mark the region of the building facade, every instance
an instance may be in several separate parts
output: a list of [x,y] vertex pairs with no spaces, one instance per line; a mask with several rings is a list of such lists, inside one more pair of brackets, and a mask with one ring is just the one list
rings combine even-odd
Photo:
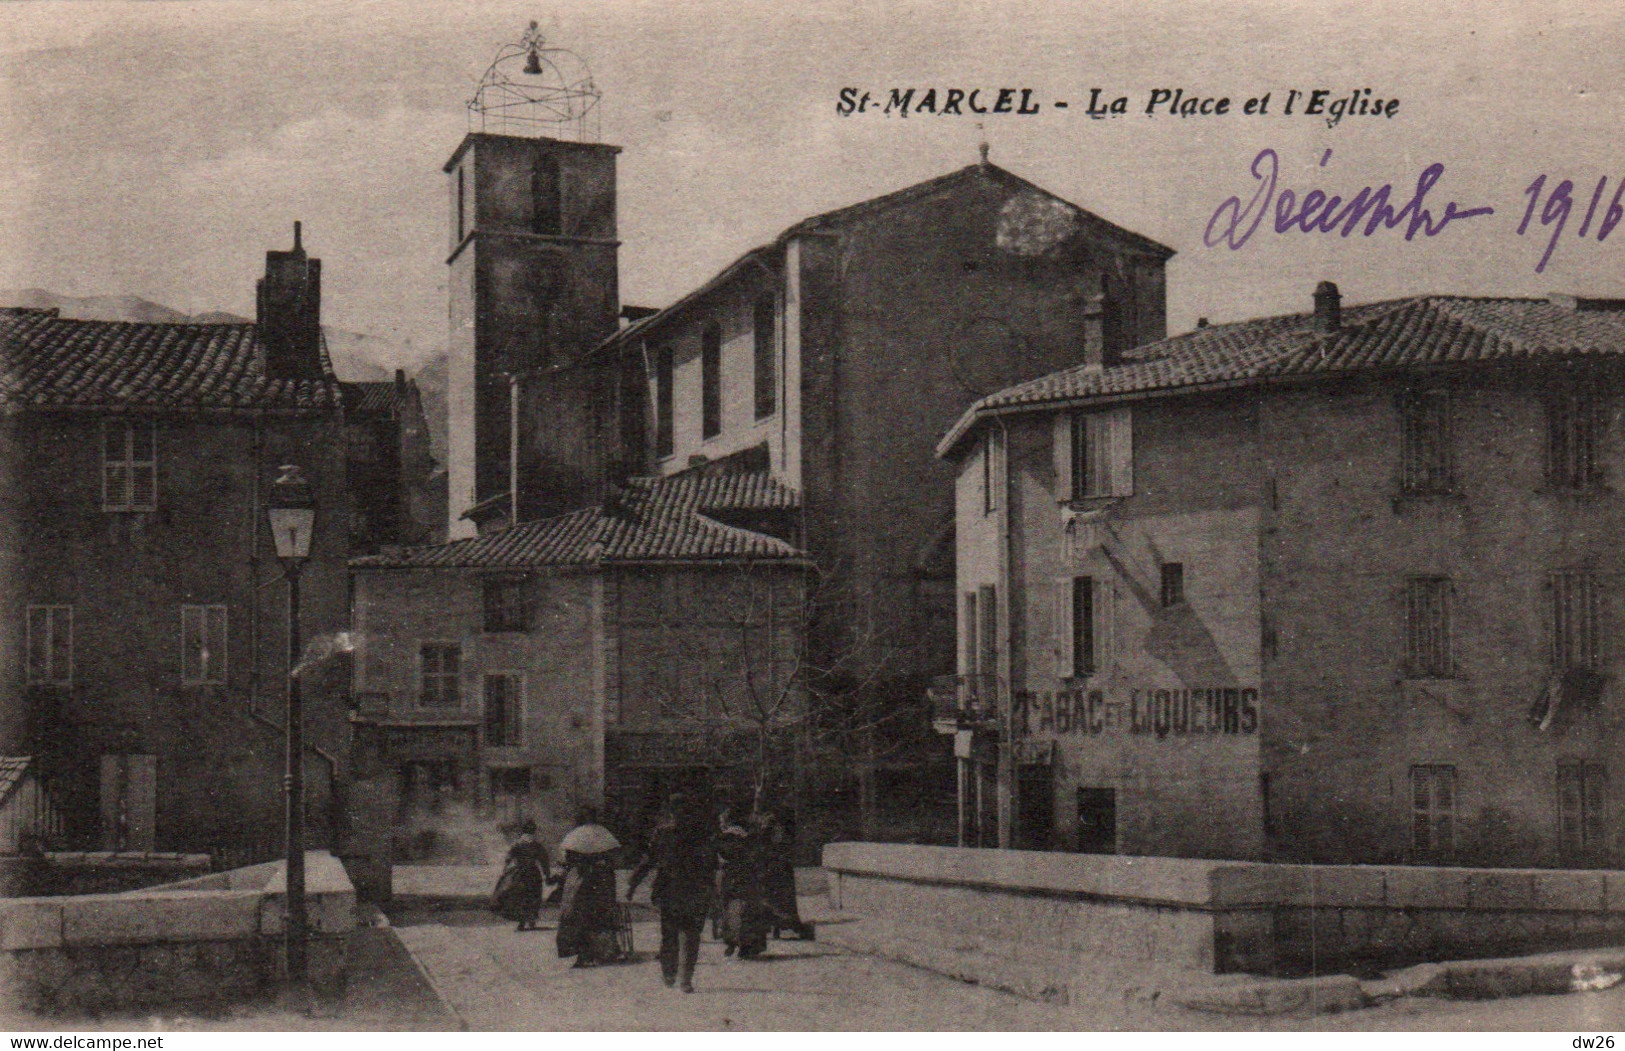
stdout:
[[414,858],[499,860],[520,821],[532,818],[554,839],[568,829],[579,806],[598,805],[612,827],[635,839],[652,825],[659,806],[679,787],[705,798],[748,806],[759,794],[775,806],[793,802],[796,745],[804,729],[800,620],[808,566],[798,549],[776,537],[726,524],[726,518],[772,519],[796,511],[795,494],[763,475],[722,479],[633,480],[605,503],[445,545],[393,550],[353,561],[355,626],[364,645],[356,664],[355,777],[387,834],[365,848],[403,861]]
[[1322,283],[1311,313],[1206,328],[994,394],[965,414],[938,447],[957,463],[960,628],[962,829],[967,842],[1049,849],[1327,862],[1614,866],[1622,846],[1608,779],[1622,768],[1619,629],[1609,617],[1623,566],[1616,542],[1625,509],[1617,488],[1625,463],[1618,409],[1625,366],[1625,303],[1564,297],[1536,300],[1424,297],[1343,308],[1336,287]]
[[397,370],[393,382],[340,382],[345,414],[348,477],[352,500],[351,548],[354,553],[370,553],[385,544],[420,544],[444,538],[446,511],[431,480],[435,469],[421,394],[415,381],[407,379],[403,370]]
[[[205,325],[76,321],[50,311],[10,310],[0,314],[0,451],[0,592],[5,660],[0,663],[0,753],[32,756],[62,815],[65,839],[106,849],[218,850],[230,858],[273,856],[280,838],[288,612],[263,509],[280,464],[299,464],[312,484],[319,507],[313,554],[303,576],[302,630],[307,639],[345,627],[349,509],[343,407],[319,331],[320,262],[305,255],[297,234],[293,251],[268,253],[256,324]],[[306,682],[310,814],[317,838],[326,825],[326,801],[345,730],[342,680],[334,693],[314,676]]]
[[821,570],[820,612],[811,628],[815,663],[833,670],[822,693],[846,699],[854,693],[876,732],[858,735],[858,824],[847,833],[872,838],[951,839],[952,828],[922,817],[951,807],[951,759],[930,734],[924,699],[930,679],[953,671],[953,472],[933,456],[932,441],[975,399],[1008,385],[1165,335],[1163,267],[1173,251],[1101,219],[985,161],[880,198],[804,220],[741,258],[677,303],[626,326],[595,351],[597,434],[619,446],[606,460],[640,464],[660,476],[764,470],[802,495],[804,545]]

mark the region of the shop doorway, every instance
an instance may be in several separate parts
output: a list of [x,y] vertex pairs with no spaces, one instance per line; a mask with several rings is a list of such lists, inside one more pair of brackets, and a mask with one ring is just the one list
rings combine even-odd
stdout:
[[1080,787],[1077,791],[1077,818],[1076,851],[1083,853],[1112,854],[1117,852],[1116,833],[1116,790],[1112,788]]
[[1043,851],[1054,849],[1055,807],[1053,767],[1047,763],[1025,763],[1017,766],[1017,797],[1018,811],[1014,845],[1016,849]]

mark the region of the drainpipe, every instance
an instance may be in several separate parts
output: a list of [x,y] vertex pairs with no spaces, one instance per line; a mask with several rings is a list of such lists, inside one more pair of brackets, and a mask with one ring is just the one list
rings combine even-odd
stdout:
[[1001,457],[998,467],[1002,492],[998,512],[999,550],[996,608],[996,624],[1002,628],[997,646],[998,698],[999,729],[997,783],[998,845],[999,849],[1010,849],[1014,773],[1013,752],[1013,631],[1011,591],[1011,509],[1010,434],[1005,418],[999,416],[997,420]]
[[510,446],[509,465],[510,527],[517,525],[519,508],[518,493],[519,418],[520,388],[518,373],[509,373],[509,407],[510,419],[509,436]]

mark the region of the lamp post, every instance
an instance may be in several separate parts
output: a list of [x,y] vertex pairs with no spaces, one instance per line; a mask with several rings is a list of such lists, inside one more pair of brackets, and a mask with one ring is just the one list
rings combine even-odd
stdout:
[[299,574],[310,554],[316,511],[310,487],[296,465],[283,465],[272,487],[266,514],[274,542],[276,554],[283,567],[289,590],[288,663],[285,789],[286,813],[286,962],[289,981],[302,982],[306,976],[307,921],[305,895],[303,753],[302,701],[300,683],[295,673],[301,656]]

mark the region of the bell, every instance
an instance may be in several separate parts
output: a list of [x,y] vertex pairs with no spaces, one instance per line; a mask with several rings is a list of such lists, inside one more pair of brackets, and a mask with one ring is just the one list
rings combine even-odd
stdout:
[[538,75],[543,72],[540,64],[538,52],[533,48],[529,50],[525,66],[523,72],[530,75]]

